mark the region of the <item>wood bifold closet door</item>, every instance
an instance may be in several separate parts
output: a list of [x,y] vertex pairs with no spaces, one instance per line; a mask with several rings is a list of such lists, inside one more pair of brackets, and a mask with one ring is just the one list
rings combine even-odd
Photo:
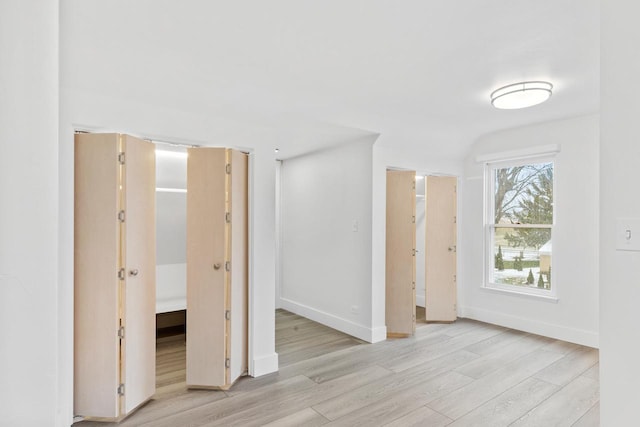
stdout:
[[[155,394],[155,304],[156,300],[155,153],[154,144],[123,134],[77,134],[75,138],[75,308],[74,414],[101,421],[120,421]],[[194,148],[189,150],[188,166],[187,226],[187,384],[192,387],[228,389],[239,376],[247,373],[248,328],[248,157],[245,153],[223,148]]]
[[436,176],[428,176],[426,184],[426,230],[425,253],[425,309],[427,321],[439,321],[448,322],[455,321],[457,317],[457,311],[456,302],[457,298],[456,267],[457,260],[456,235],[456,217],[457,213],[456,200],[456,191],[457,181],[456,177]]
[[386,210],[386,299],[385,308],[387,335],[391,337],[412,335],[415,331],[415,309],[416,305],[415,286],[416,267],[415,258],[416,227],[415,220],[416,207],[415,180],[416,171],[409,171],[387,170]]
[[155,154],[153,144],[126,135],[116,134],[77,134],[75,139],[75,248],[74,315],[75,319],[74,414],[97,419],[116,420],[121,419],[150,398],[155,392],[155,185]]
[[223,148],[190,148],[188,156],[187,184],[187,386],[194,388],[214,388],[227,389],[242,375],[247,371],[247,282],[248,277],[247,248],[247,176],[248,158],[245,153]]

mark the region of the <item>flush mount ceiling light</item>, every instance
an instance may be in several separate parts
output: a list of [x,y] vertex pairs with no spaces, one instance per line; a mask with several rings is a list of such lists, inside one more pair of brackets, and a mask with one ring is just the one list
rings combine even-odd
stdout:
[[499,109],[518,109],[533,106],[542,103],[551,97],[553,85],[551,83],[543,81],[529,81],[511,84],[497,89],[491,93],[491,102],[493,106]]

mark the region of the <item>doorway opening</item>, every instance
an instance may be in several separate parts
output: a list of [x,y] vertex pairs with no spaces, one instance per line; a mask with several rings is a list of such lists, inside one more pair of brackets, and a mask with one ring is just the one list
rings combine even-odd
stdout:
[[156,340],[156,399],[172,394],[177,391],[186,389],[187,277],[187,164],[188,155],[186,148],[156,142],[155,149],[156,163]]
[[385,307],[387,334],[389,338],[410,336],[415,333],[416,321],[437,322],[451,322],[457,319],[457,259],[457,178],[453,176],[442,176],[420,173],[410,170],[387,169],[386,233],[386,300]]

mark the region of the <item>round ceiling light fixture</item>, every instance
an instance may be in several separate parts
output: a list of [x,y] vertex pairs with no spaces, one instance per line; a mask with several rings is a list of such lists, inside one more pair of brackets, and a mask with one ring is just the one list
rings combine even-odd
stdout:
[[529,107],[539,104],[549,99],[552,94],[553,84],[543,81],[528,81],[511,84],[497,89],[491,93],[491,102],[493,106],[499,109],[517,109]]

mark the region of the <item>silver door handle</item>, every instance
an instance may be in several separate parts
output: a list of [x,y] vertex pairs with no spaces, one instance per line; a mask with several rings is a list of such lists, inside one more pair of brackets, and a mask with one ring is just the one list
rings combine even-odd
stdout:
[[139,272],[138,269],[134,269],[129,271],[129,276],[133,276],[133,277],[137,276]]
[[456,252],[457,250],[456,246],[454,245],[455,246],[450,246],[448,249],[449,252]]

